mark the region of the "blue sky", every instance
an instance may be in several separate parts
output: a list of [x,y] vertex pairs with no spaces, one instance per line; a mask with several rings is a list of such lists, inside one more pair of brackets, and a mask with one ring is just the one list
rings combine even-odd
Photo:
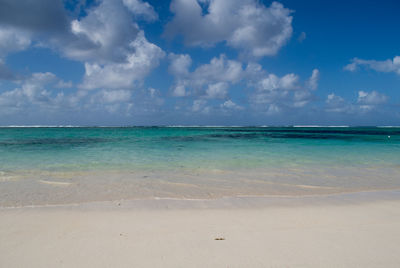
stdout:
[[400,5],[398,1],[369,1],[362,4],[358,1],[310,1],[202,0],[145,1],[141,0],[36,0],[0,0],[0,125],[400,125],[400,22],[397,15]]

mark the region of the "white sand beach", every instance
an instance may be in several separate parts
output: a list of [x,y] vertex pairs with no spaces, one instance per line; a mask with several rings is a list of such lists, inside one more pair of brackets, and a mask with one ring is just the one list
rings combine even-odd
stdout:
[[[188,201],[170,202],[166,200],[156,200],[144,205],[136,202],[108,202],[85,205],[75,205],[40,207],[6,208],[0,209],[0,267],[400,267],[400,200],[391,200],[351,202],[300,202],[296,201],[297,205],[290,205],[291,201],[286,203],[255,206],[238,206],[234,204],[204,207],[203,203],[197,206],[185,205]],[[339,196],[337,200],[345,200]]]

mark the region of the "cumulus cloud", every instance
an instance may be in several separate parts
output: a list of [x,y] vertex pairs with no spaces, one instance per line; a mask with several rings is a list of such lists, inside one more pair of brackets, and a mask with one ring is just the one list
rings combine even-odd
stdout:
[[290,90],[298,88],[298,84],[299,78],[298,76],[292,73],[290,74],[285,75],[282,77],[278,77],[277,75],[273,74],[269,74],[260,80],[257,87],[260,91],[271,91],[283,89],[284,90]]
[[[68,18],[63,7],[63,2],[59,0],[18,1],[4,0],[0,4],[7,8],[10,13],[15,12],[13,16],[4,14],[6,8],[0,9],[0,58],[11,52],[26,49],[32,44],[32,40],[36,39],[38,45],[51,48],[59,51],[68,58],[83,62],[85,67],[85,74],[80,88],[86,89],[103,88],[115,89],[133,87],[136,82],[140,83],[151,70],[158,66],[160,60],[165,54],[160,48],[146,39],[144,33],[134,21],[134,17],[142,17],[148,20],[154,20],[158,17],[151,5],[141,0],[103,0],[85,10],[86,15],[72,20]],[[0,74],[3,78],[10,75],[6,73],[6,68],[2,66]],[[58,32],[46,37],[40,33],[54,31]],[[18,20],[14,15],[18,13]]]
[[0,94],[0,107],[3,112],[7,113],[24,110],[34,107],[41,108],[51,108],[57,106],[59,100],[61,95],[53,94],[52,91],[48,90],[47,87],[51,87],[61,80],[52,73],[46,72],[44,73],[34,73],[28,78],[24,80],[19,82],[20,86],[12,90],[6,91]]
[[168,70],[171,74],[180,78],[187,76],[189,73],[189,69],[192,63],[192,60],[189,54],[178,54],[170,53],[168,57],[170,60],[170,64],[168,68]]
[[140,34],[140,30],[133,17],[141,17],[148,20],[154,20],[158,18],[152,6],[141,0],[101,0],[85,9],[83,4],[79,5],[86,15],[72,20],[64,8],[63,0],[39,0],[35,1],[27,0],[16,1],[12,0],[1,0],[0,5],[0,40],[9,42],[1,42],[0,52],[6,48],[16,50],[26,48],[31,43],[31,39],[36,39],[38,45],[55,49],[60,51],[69,58],[80,61],[109,62],[121,62],[126,60],[126,55],[132,53],[134,49],[129,45]]
[[311,93],[310,91],[305,90],[302,90],[294,92],[293,99],[293,107],[298,108],[300,108],[306,106],[314,97]]
[[29,77],[21,81],[17,82],[18,86],[14,89],[0,93],[0,113],[4,115],[29,115],[42,117],[45,116],[50,118],[55,115],[61,115],[76,116],[80,117],[92,115],[95,119],[99,113],[104,114],[118,114],[118,116],[130,116],[134,114],[145,114],[158,112],[164,102],[159,91],[153,88],[143,89],[139,89],[135,91],[124,89],[104,89],[89,91],[77,90],[79,91],[62,91],[58,89],[59,84],[67,83],[52,73],[48,72],[45,73],[34,73]]
[[388,101],[388,97],[385,95],[376,91],[367,92],[365,91],[358,91],[358,95],[357,100],[352,102],[346,101],[343,97],[336,95],[333,93],[329,94],[325,102],[326,106],[325,110],[328,112],[340,113],[353,114],[361,114],[375,109],[380,105],[384,104]]
[[29,32],[22,30],[17,29],[12,27],[8,27],[0,26],[0,58],[6,56],[8,53],[20,51],[26,49],[31,43],[30,36]]
[[[169,56],[170,60],[169,72],[175,76],[175,83],[172,89],[172,95],[177,97],[190,96],[197,98],[190,109],[194,112],[202,112],[217,108],[224,109],[239,110],[243,107],[237,105],[230,99],[229,88],[240,83],[245,83],[247,90],[252,90],[249,96],[249,103],[251,107],[257,110],[268,111],[268,113],[276,113],[286,109],[292,109],[304,107],[316,98],[313,92],[318,88],[319,70],[315,68],[308,80],[302,81],[297,74],[291,73],[281,76],[271,73],[266,72],[261,65],[253,62],[247,64],[245,68],[241,62],[227,59],[224,55],[211,59],[210,63],[200,65],[192,71],[189,70],[192,62],[189,55],[176,55],[174,54]],[[218,107],[213,108],[207,104],[207,100],[222,100]]]
[[342,113],[350,112],[351,111],[353,107],[346,101],[340,96],[336,95],[333,93],[332,93],[328,95],[325,102],[326,103],[326,107],[325,109],[327,112]]
[[218,58],[214,57],[209,64],[204,64],[195,69],[192,75],[192,77],[196,84],[203,84],[209,81],[216,81],[229,82],[233,83],[237,82],[242,78],[243,70],[242,65],[239,61],[231,60],[227,59],[225,55],[221,54]]
[[[124,114],[145,112],[153,112],[164,103],[159,91],[153,88],[143,89],[142,80],[156,67],[165,55],[162,49],[148,41],[136,21],[140,19],[151,21],[158,19],[158,15],[150,4],[141,0],[100,0],[92,4],[81,1],[77,6],[77,10],[71,12],[64,9],[64,2],[60,0],[41,0],[33,1],[27,0],[17,1],[5,0],[0,2],[0,79],[12,80],[16,88],[0,92],[0,109],[3,114],[31,114],[51,116],[55,112],[63,113],[71,111],[84,114],[109,112]],[[77,87],[70,81],[64,81],[50,72],[26,74],[22,77],[14,74],[7,67],[4,60],[7,54],[27,49],[32,46],[50,48],[67,58],[83,62],[85,71],[81,84]]]
[[73,85],[72,81],[67,81],[61,80],[54,86],[57,88],[61,88],[65,89],[68,88],[72,88],[73,86]]
[[105,111],[109,114],[117,115],[123,117],[129,117],[135,115],[141,115],[150,114],[158,112],[163,105],[164,101],[159,90],[152,88],[145,89],[141,88],[134,91],[125,89],[103,89],[89,92],[83,91],[87,93],[80,100],[87,113],[91,114]]
[[367,92],[365,91],[359,91],[358,93],[358,97],[357,102],[364,105],[378,105],[383,104],[387,101],[388,97],[387,96],[376,91]]
[[158,19],[158,15],[154,10],[154,9],[149,3],[141,1],[142,0],[123,0],[124,5],[127,6],[129,10],[133,13],[138,16],[142,16],[145,19],[149,21],[153,21]]
[[225,109],[232,110],[242,110],[245,108],[235,103],[231,100],[226,100],[224,103],[220,104],[220,107],[225,110]]
[[65,55],[69,57],[80,61],[113,62],[121,62],[126,59],[126,55],[133,52],[133,48],[129,45],[136,37],[139,32],[138,26],[133,22],[131,14],[121,1],[103,0],[99,5],[89,10],[87,16],[71,21],[71,29],[72,35],[68,37],[67,44],[61,47]]
[[188,81],[187,81],[189,74],[189,69],[192,63],[192,60],[189,54],[178,54],[170,53],[168,57],[170,61],[169,67],[168,68],[168,72],[174,76],[176,81],[172,89],[172,95],[176,97],[183,97],[187,95],[186,88]]
[[189,55],[181,55],[171,54],[169,57],[170,60],[169,71],[175,78],[175,83],[172,88],[172,95],[178,97],[193,95],[201,96],[212,99],[214,98],[218,98],[222,99],[227,97],[229,85],[235,84],[242,79],[244,74],[242,64],[237,61],[227,59],[225,55],[220,55],[211,59],[210,63],[200,65],[192,72],[188,69],[191,65],[192,61]]
[[206,90],[206,98],[217,99],[224,99],[227,97],[228,91],[228,84],[224,82],[219,82],[217,83],[208,85],[208,87]]
[[308,81],[308,85],[310,89],[314,90],[318,88],[318,83],[320,74],[318,69],[314,69],[311,76]]
[[115,90],[103,89],[98,91],[97,91],[90,95],[86,95],[84,101],[83,105],[87,112],[107,110],[106,111],[111,114],[120,113],[128,113],[131,105],[132,100],[131,99],[132,95],[132,91],[128,90]]
[[130,100],[131,96],[131,91],[127,90],[112,90],[114,91],[108,90],[102,90],[100,91],[101,101],[104,103],[115,103],[126,102]]
[[305,106],[315,98],[311,91],[317,89],[317,83],[319,72],[316,68],[313,71],[311,77],[308,81],[301,83],[298,75],[291,73],[280,77],[272,73],[268,73],[262,69],[260,65],[253,64],[246,67],[246,74],[250,79],[248,83],[250,87],[254,88],[255,90],[250,96],[250,103],[252,107],[258,110],[265,111],[269,114],[281,112],[282,110],[294,108],[300,108]]
[[84,89],[107,88],[113,89],[122,88],[131,88],[135,81],[140,81],[154,68],[159,65],[160,59],[164,57],[165,53],[157,46],[147,41],[142,31],[130,44],[134,52],[130,54],[126,55],[126,62],[118,63],[99,64],[97,63],[85,63],[85,74],[83,83],[80,87]]
[[150,5],[141,1],[135,0],[114,1],[110,0],[103,0],[99,5],[89,11],[88,15],[79,20],[72,21],[71,26],[72,32],[76,37],[65,47],[64,53],[69,57],[81,60],[85,60],[85,74],[80,88],[87,89],[103,88],[112,89],[132,88],[136,82],[141,82],[149,73],[153,69],[159,65],[159,61],[165,56],[163,50],[154,44],[150,43],[145,37],[144,33],[132,19],[132,13],[139,15],[144,15],[150,19],[156,19],[156,15]]
[[224,41],[230,46],[240,50],[242,54],[248,57],[259,57],[275,55],[282,46],[288,41],[292,34],[292,20],[291,11],[278,2],[274,2],[268,7],[255,0],[233,0],[229,1],[219,0],[172,0],[170,8],[174,14],[174,18],[167,25],[165,31],[165,36],[172,38],[177,35],[183,35],[186,44],[196,46],[211,46]]
[[354,72],[359,68],[357,67],[363,66],[367,68],[369,68],[378,72],[393,72],[399,75],[400,75],[400,56],[396,56],[392,59],[385,60],[383,61],[371,60],[367,60],[355,58],[351,60],[351,63],[345,66],[344,69],[348,71]]
[[186,89],[184,81],[181,81],[179,82],[173,86],[172,93],[173,96],[176,97],[183,97],[187,95]]
[[207,101],[203,99],[193,100],[192,110],[193,112],[197,112],[208,113],[209,109],[209,108],[207,105],[206,107]]

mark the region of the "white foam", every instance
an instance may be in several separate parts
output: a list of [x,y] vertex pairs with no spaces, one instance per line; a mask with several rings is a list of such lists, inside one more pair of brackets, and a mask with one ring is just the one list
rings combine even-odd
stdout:
[[295,125],[292,127],[297,128],[301,128],[305,127],[310,128],[320,128],[324,127],[339,128],[347,128],[351,126],[345,125],[326,125],[328,126],[322,125]]
[[0,126],[2,128],[63,128],[72,127],[70,128],[84,127],[84,126],[66,125],[8,125],[6,126]]
[[248,126],[230,125],[168,125],[164,127],[173,128],[219,128],[234,127],[238,128],[243,127],[250,127]]
[[73,184],[69,182],[50,181],[48,180],[39,180],[40,183],[52,185],[57,186],[68,186]]

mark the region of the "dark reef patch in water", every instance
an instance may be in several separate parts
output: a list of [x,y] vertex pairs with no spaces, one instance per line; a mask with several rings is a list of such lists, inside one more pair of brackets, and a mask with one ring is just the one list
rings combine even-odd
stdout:
[[[306,132],[292,132],[288,133],[282,132],[246,132],[244,131],[239,133],[223,133],[207,134],[191,136],[174,136],[162,137],[161,140],[181,142],[202,141],[208,141],[228,139],[246,139],[250,140],[263,139],[297,139],[320,140],[331,140],[354,141],[373,142],[388,141],[388,136],[385,132],[385,135],[370,134],[368,135],[358,135],[351,133],[342,133],[338,134],[328,133]],[[396,137],[392,137],[393,140]]]

